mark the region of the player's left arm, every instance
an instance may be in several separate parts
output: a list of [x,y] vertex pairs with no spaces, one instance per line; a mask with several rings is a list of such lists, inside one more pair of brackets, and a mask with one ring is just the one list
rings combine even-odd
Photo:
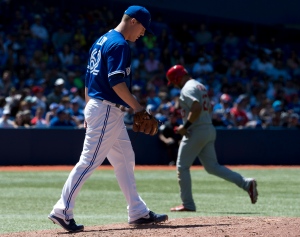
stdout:
[[117,84],[114,86],[112,88],[121,99],[131,107],[134,111],[134,112],[138,112],[142,110],[143,110],[143,108],[139,103],[135,97],[131,94],[125,82],[124,82]]

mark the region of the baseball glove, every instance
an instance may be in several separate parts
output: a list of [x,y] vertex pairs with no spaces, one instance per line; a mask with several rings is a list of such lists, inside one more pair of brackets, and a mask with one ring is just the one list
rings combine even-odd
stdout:
[[143,110],[134,114],[133,131],[136,132],[142,132],[146,134],[148,134],[152,136],[156,134],[158,132],[158,128],[160,123],[158,120],[145,110]]

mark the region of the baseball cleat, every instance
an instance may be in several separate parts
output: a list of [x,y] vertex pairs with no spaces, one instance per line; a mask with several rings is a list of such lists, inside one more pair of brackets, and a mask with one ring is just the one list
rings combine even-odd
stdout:
[[51,213],[48,217],[54,224],[58,224],[59,225],[64,229],[67,231],[72,232],[79,232],[84,230],[84,226],[82,225],[77,225],[74,219],[70,219],[69,221],[66,221],[52,214]]
[[146,215],[147,216],[138,219],[134,221],[129,222],[130,225],[134,225],[151,224],[155,224],[167,221],[168,219],[168,215],[164,214],[157,214],[151,211]]
[[189,211],[193,212],[196,210],[193,210],[186,208],[182,205],[181,205],[174,207],[170,209],[170,211],[175,212],[180,212]]
[[250,181],[249,190],[248,188],[248,193],[250,197],[252,205],[253,203],[254,205],[257,201],[258,195],[257,187],[257,184],[255,179],[254,179]]

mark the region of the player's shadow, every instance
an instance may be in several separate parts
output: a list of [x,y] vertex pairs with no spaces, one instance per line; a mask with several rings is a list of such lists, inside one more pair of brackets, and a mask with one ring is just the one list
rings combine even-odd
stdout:
[[[228,226],[233,224],[226,224],[222,223],[224,224],[209,224],[205,225],[201,224],[189,225],[170,225],[166,224],[158,225],[155,224],[151,225],[143,225],[133,226],[126,228],[127,227],[119,228],[100,229],[94,230],[84,230],[83,232],[90,233],[95,232],[109,232],[114,231],[115,234],[118,231],[132,231],[136,229],[168,229],[193,228],[199,228],[215,226]],[[58,235],[71,234],[67,232],[66,232],[59,232]],[[71,233],[73,234],[76,234],[76,231],[75,233]],[[81,232],[77,232],[78,233],[83,233]]]

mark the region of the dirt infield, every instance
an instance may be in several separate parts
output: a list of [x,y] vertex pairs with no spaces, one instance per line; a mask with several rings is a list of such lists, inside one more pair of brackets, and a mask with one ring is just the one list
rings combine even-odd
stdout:
[[279,218],[247,217],[230,217],[202,217],[178,219],[173,219],[169,220],[163,224],[157,225],[145,225],[137,227],[131,226],[127,224],[115,224],[100,226],[86,227],[84,232],[80,232],[75,234],[69,234],[61,229],[18,233],[5,234],[0,236],[13,237],[17,236],[28,237],[54,237],[65,236],[88,237],[92,236],[107,237],[146,237],[150,236],[155,237],[181,237],[179,236],[192,237],[206,236],[213,237],[249,237],[254,236],[287,237],[300,237],[300,218]]
[[[74,234],[70,234],[66,232],[57,225],[57,229],[17,233],[13,233],[0,235],[2,237],[13,237],[17,236],[28,237],[42,237],[66,236],[87,237],[91,236],[116,237],[142,237],[146,236],[159,237],[179,237],[183,236],[188,237],[204,236],[215,237],[249,237],[254,236],[287,237],[300,237],[300,218],[268,217],[243,217],[229,216],[227,217],[200,217],[186,218],[170,219],[166,222],[162,224],[156,225],[130,226],[126,223],[95,226],[91,226],[85,227],[85,231]],[[0,167],[0,171],[51,171],[55,170],[66,171],[72,170],[73,166],[11,166]],[[300,168],[300,166],[226,166],[237,169],[257,169]],[[164,170],[176,170],[175,166],[136,166],[136,170],[145,170],[149,169]],[[97,169],[113,169],[109,164],[105,166],[101,166]],[[193,166],[192,169],[203,169],[203,166]]]

